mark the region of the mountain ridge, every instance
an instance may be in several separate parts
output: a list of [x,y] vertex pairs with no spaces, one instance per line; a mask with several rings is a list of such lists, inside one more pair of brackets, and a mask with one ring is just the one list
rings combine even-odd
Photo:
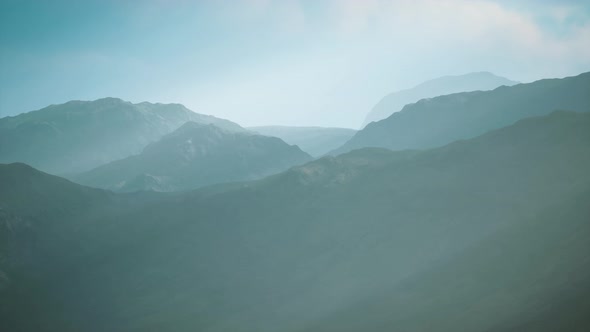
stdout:
[[491,90],[503,85],[514,85],[519,83],[485,71],[481,72],[473,72],[461,75],[448,75],[429,80],[419,84],[411,88],[390,93],[381,99],[372,109],[367,115],[360,129],[365,127],[370,123],[384,119],[396,112],[401,110],[406,104],[410,104],[416,102],[421,99],[461,92],[481,90]]
[[116,98],[105,98],[92,101],[73,101],[63,104],[49,106],[39,110],[0,119],[0,162],[25,162],[50,173],[63,175],[81,172],[113,160],[128,156],[140,152],[142,148],[151,142],[172,131],[185,122],[191,120],[204,123],[215,123],[222,127],[237,131],[247,131],[238,125],[230,121],[196,113],[179,104],[154,104],[146,102],[135,104]]
[[142,190],[169,191],[188,190],[212,184],[256,179],[285,170],[290,167],[311,160],[310,156],[295,146],[290,146],[278,138],[262,136],[247,132],[243,133],[229,131],[211,124],[200,124],[190,120],[171,133],[164,136],[159,140],[146,146],[141,153],[103,165],[72,178],[80,183],[101,188],[124,192]]
[[590,72],[561,79],[546,79],[524,84],[518,84],[510,87],[504,86],[488,91],[463,92],[421,100],[413,104],[406,105],[402,110],[381,121],[372,123],[360,131],[341,147],[330,152],[333,155],[364,147],[380,147],[396,150],[430,148],[443,145],[459,139],[466,139],[478,136],[488,131],[507,126],[520,119],[532,116],[545,115],[559,109],[582,112],[590,111]]
[[[419,151],[391,151],[375,148],[357,150],[337,157],[326,157],[258,181],[224,185],[171,194],[157,193],[115,194],[102,191],[87,203],[88,207],[70,212],[77,204],[69,204],[85,187],[73,185],[69,191],[38,184],[16,194],[0,186],[2,210],[18,217],[23,213],[5,201],[4,196],[33,207],[39,218],[31,219],[25,230],[37,243],[32,248],[17,240],[0,224],[0,234],[7,239],[1,243],[13,249],[1,252],[0,268],[13,282],[0,300],[0,314],[9,312],[9,324],[34,324],[40,332],[43,326],[59,327],[64,331],[134,330],[217,331],[336,331],[350,319],[370,323],[366,328],[378,331],[378,326],[404,326],[409,331],[424,331],[423,313],[440,323],[427,330],[456,331],[468,323],[474,332],[515,326],[540,313],[538,304],[551,304],[551,294],[567,291],[559,281],[565,274],[534,263],[528,273],[526,267],[537,247],[550,240],[556,252],[548,261],[553,266],[559,262],[581,277],[590,273],[590,267],[581,256],[588,244],[583,234],[590,234],[588,209],[567,202],[583,202],[590,189],[590,113],[562,112],[528,119],[478,137],[434,149]],[[495,284],[489,280],[504,280],[503,289],[519,288],[512,296],[480,297],[476,294],[494,294]],[[463,315],[471,307],[485,304],[486,308],[510,308],[511,315],[494,320],[497,310],[469,311],[469,323]],[[64,198],[44,207],[32,204],[58,192]],[[534,271],[544,271],[543,277],[530,286],[527,280]],[[456,275],[467,266],[477,268],[473,275]],[[45,314],[26,319],[32,307]],[[387,290],[400,290],[402,305]],[[515,301],[528,293],[536,302]],[[504,248],[517,248],[513,256],[500,250]],[[513,257],[511,261],[497,265],[498,258]],[[444,282],[431,284],[444,271]],[[585,317],[577,315],[574,320],[582,324]],[[30,195],[30,191],[43,192],[45,196]],[[580,285],[580,290],[590,290],[590,285]],[[379,310],[360,310],[376,305]],[[393,305],[379,307],[382,300]],[[473,248],[473,256],[462,257]],[[5,265],[13,260],[24,264]],[[502,268],[486,270],[486,265]],[[22,275],[40,278],[15,278]],[[536,253],[534,262],[543,256]]]

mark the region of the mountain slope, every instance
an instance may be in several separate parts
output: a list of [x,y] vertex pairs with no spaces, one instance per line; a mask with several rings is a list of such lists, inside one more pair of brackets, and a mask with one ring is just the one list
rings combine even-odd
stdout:
[[193,122],[188,122],[174,132],[165,136],[160,140],[147,146],[142,153],[101,166],[73,178],[78,182],[86,185],[118,191],[134,191],[141,190],[172,191],[193,189],[211,184],[258,179],[268,175],[280,172],[308,161],[312,158],[295,146],[290,146],[277,138],[229,131],[210,125],[204,125]]
[[[36,240],[33,250],[16,239],[1,220],[0,229],[11,249],[0,262],[0,267],[13,281],[0,297],[0,309],[12,330],[108,331],[309,331],[338,330],[338,322],[366,322],[366,331],[408,327],[407,331],[510,331],[519,326],[534,326],[547,310],[560,315],[551,318],[561,331],[571,317],[576,324],[588,324],[578,313],[567,310],[578,301],[572,293],[589,294],[587,240],[590,229],[587,200],[590,192],[590,113],[556,112],[548,116],[522,120],[512,126],[432,150],[394,152],[382,149],[363,149],[336,157],[327,157],[258,181],[213,187],[187,193],[113,194],[91,190],[107,197],[97,203],[101,207],[70,211],[80,204],[61,200],[41,209],[31,208],[37,216],[27,229]],[[57,190],[68,191],[69,198],[88,188],[55,185],[44,179],[13,194],[8,187],[0,186],[0,203],[5,213],[19,218],[24,212],[18,206],[35,206],[36,198],[52,195]],[[5,262],[29,256],[26,268],[5,269]],[[0,180],[9,177],[18,183],[31,177],[6,174],[11,165],[0,167]],[[55,242],[54,233],[71,240]]]
[[365,296],[359,303],[310,325],[301,331],[390,331],[394,330],[413,331],[525,331],[536,332],[565,330],[583,332],[590,327],[590,244],[587,239],[590,234],[590,191],[556,209],[555,207],[528,220],[517,222],[486,238],[481,242],[464,250],[454,257],[392,287]]
[[491,91],[483,91],[459,93],[427,99],[405,106],[402,111],[394,114],[384,120],[370,124],[360,131],[341,147],[330,153],[337,154],[364,147],[381,147],[394,150],[430,148],[443,145],[459,139],[471,138],[491,130],[506,126],[526,117],[544,115],[558,109],[582,112],[590,111],[590,73],[585,73],[577,76],[560,79],[546,79],[527,84],[520,84],[509,87],[504,86]]
[[72,101],[59,105],[53,105],[40,110],[0,119],[0,162],[23,162],[48,172],[56,174],[67,174],[85,171],[111,161],[139,153],[146,145],[173,131],[186,122],[193,121],[206,124],[211,123],[230,130],[245,131],[240,126],[229,121],[195,113],[179,104],[152,104],[146,102],[135,104],[114,98],[106,98],[93,101]]
[[277,137],[290,144],[299,146],[302,150],[314,157],[319,157],[340,146],[350,139],[355,134],[356,130],[344,128],[305,127],[272,126],[263,126],[259,127],[251,127],[250,130],[260,133],[261,135]]
[[518,83],[502,77],[500,77],[488,72],[477,72],[463,75],[453,76],[446,76],[427,81],[409,89],[392,93],[386,96],[377,104],[373,108],[366,117],[362,127],[363,128],[369,123],[379,121],[388,117],[392,114],[401,110],[405,105],[414,103],[422,99],[455,93],[480,90],[491,90],[503,85],[507,86],[511,86]]

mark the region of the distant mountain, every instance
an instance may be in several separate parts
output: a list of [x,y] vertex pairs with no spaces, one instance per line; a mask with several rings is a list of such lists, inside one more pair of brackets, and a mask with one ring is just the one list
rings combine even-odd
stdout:
[[210,124],[206,125],[188,121],[178,129],[146,147],[140,154],[118,160],[73,177],[75,181],[89,186],[127,192],[141,190],[170,191],[187,190],[213,184],[257,179],[286,170],[290,167],[310,161],[311,157],[296,146],[291,146],[277,138],[225,130]]
[[555,110],[567,110],[583,112],[590,112],[590,73],[585,73],[577,76],[560,79],[546,79],[527,84],[519,84],[511,87],[503,86],[491,91],[483,91],[459,93],[427,99],[405,106],[402,111],[394,114],[384,120],[369,125],[355,134],[350,140],[341,147],[331,152],[331,154],[338,154],[365,147],[381,147],[395,150],[431,148],[444,145],[456,140],[471,138],[491,130],[512,124],[521,119],[532,116],[546,115]]
[[502,77],[500,77],[488,72],[476,72],[463,75],[453,76],[446,76],[427,81],[416,86],[410,89],[394,92],[386,96],[376,105],[373,108],[367,116],[362,126],[364,128],[368,123],[379,121],[388,117],[392,114],[401,110],[405,105],[417,102],[422,99],[455,93],[482,90],[491,90],[501,86],[511,86],[519,83]]
[[306,127],[272,126],[262,126],[247,128],[263,135],[277,137],[290,144],[297,145],[304,151],[315,157],[319,157],[340,146],[350,139],[356,132],[356,130],[345,128]]
[[230,121],[195,113],[179,104],[154,104],[146,102],[135,104],[114,98],[105,98],[93,101],[71,101],[64,104],[50,106],[40,110],[0,119],[0,162],[23,162],[48,172],[56,174],[68,174],[85,171],[111,161],[123,158],[138,153],[148,144],[175,130],[187,121],[216,125],[229,130],[246,131],[240,126]]
[[590,113],[556,112],[548,116],[525,119],[509,127],[431,150],[394,152],[383,149],[363,149],[336,157],[326,157],[258,181],[211,187],[187,193],[148,193],[118,194],[86,188],[40,172],[22,164],[0,165],[0,274],[3,281],[0,297],[0,321],[10,331],[304,331],[542,331],[585,331],[589,328],[590,262],[590,208]]

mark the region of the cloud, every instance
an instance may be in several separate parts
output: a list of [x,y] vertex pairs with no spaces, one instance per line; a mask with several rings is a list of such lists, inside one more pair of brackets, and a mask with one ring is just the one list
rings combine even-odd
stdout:
[[[466,41],[477,42],[481,44],[502,42],[527,48],[549,42],[554,43],[551,37],[535,19],[537,15],[551,15],[557,24],[564,23],[577,12],[574,5],[549,5],[525,11],[521,11],[493,1],[439,0],[403,0],[389,1],[379,0],[361,1],[346,0],[332,2],[332,16],[335,26],[340,28],[343,33],[369,33],[379,38],[386,37],[396,37],[401,39],[405,36],[418,38],[431,42],[440,40],[446,43],[457,41]],[[569,30],[570,40],[575,38],[577,34],[583,34],[588,26],[587,20],[584,26]]]
[[[99,2],[113,5],[104,7],[85,24],[70,20],[40,42],[38,32],[30,39],[16,38],[0,53],[3,57],[0,82],[3,92],[0,110],[21,111],[63,100],[89,98],[97,94],[113,94],[135,101],[146,100],[183,102],[201,111],[233,119],[246,124],[279,123],[283,124],[357,126],[368,110],[384,95],[439,76],[485,70],[524,82],[547,77],[563,77],[590,70],[590,5],[586,2],[565,1],[417,0],[148,0],[140,2]],[[36,31],[52,30],[41,20],[30,21]],[[53,9],[56,13],[67,10],[56,5]],[[60,94],[48,90],[46,86],[55,87]],[[24,16],[13,21],[27,23]],[[36,95],[35,102],[29,100],[28,95]]]
[[480,0],[471,1],[463,0],[373,0],[366,1],[341,0],[334,0],[329,7],[331,20],[336,34],[347,43],[354,44],[356,39],[362,38],[366,43],[372,41],[373,46],[380,51],[395,47],[398,51],[414,53],[435,52],[439,53],[452,52],[459,56],[462,52],[473,57],[487,53],[495,53],[500,57],[511,58],[515,61],[532,61],[537,64],[548,61],[590,64],[590,26],[587,11],[580,10],[580,4],[551,2],[516,7],[503,2]]
[[306,27],[306,18],[305,13],[302,6],[300,2],[296,0],[287,0],[276,3],[276,7],[277,17],[279,27],[284,31],[288,33],[300,33],[305,31]]
[[[302,125],[313,119],[314,124],[349,126],[353,127],[380,97],[389,92],[404,88],[441,75],[459,74],[471,71],[487,70],[521,81],[530,81],[546,77],[558,77],[576,74],[586,65],[590,66],[590,26],[587,18],[574,3],[545,3],[541,5],[512,6],[508,3],[483,0],[400,0],[337,0],[321,2],[322,6],[309,6],[310,2],[290,0],[266,2],[253,21],[266,20],[268,30],[286,40],[298,45],[296,49],[249,66],[245,72],[231,71],[204,86],[193,89],[201,92],[195,95],[194,104],[246,124],[263,120],[269,123],[296,124]],[[234,114],[234,109],[248,109],[247,113]],[[301,44],[300,39],[305,39],[308,44]]]

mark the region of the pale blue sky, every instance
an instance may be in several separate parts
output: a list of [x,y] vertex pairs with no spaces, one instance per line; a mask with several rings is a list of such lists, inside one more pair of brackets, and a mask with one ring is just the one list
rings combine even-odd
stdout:
[[246,126],[271,124],[358,127],[371,107],[387,93],[409,87],[431,78],[474,71],[487,71],[516,80],[526,82],[546,77],[563,77],[590,70],[590,6],[587,1],[543,1],[379,0],[329,0],[324,1],[272,0],[201,1],[175,0],[130,1],[0,0],[0,116],[12,115],[75,99],[90,100],[110,96],[132,101],[179,102],[196,111],[230,119]]

